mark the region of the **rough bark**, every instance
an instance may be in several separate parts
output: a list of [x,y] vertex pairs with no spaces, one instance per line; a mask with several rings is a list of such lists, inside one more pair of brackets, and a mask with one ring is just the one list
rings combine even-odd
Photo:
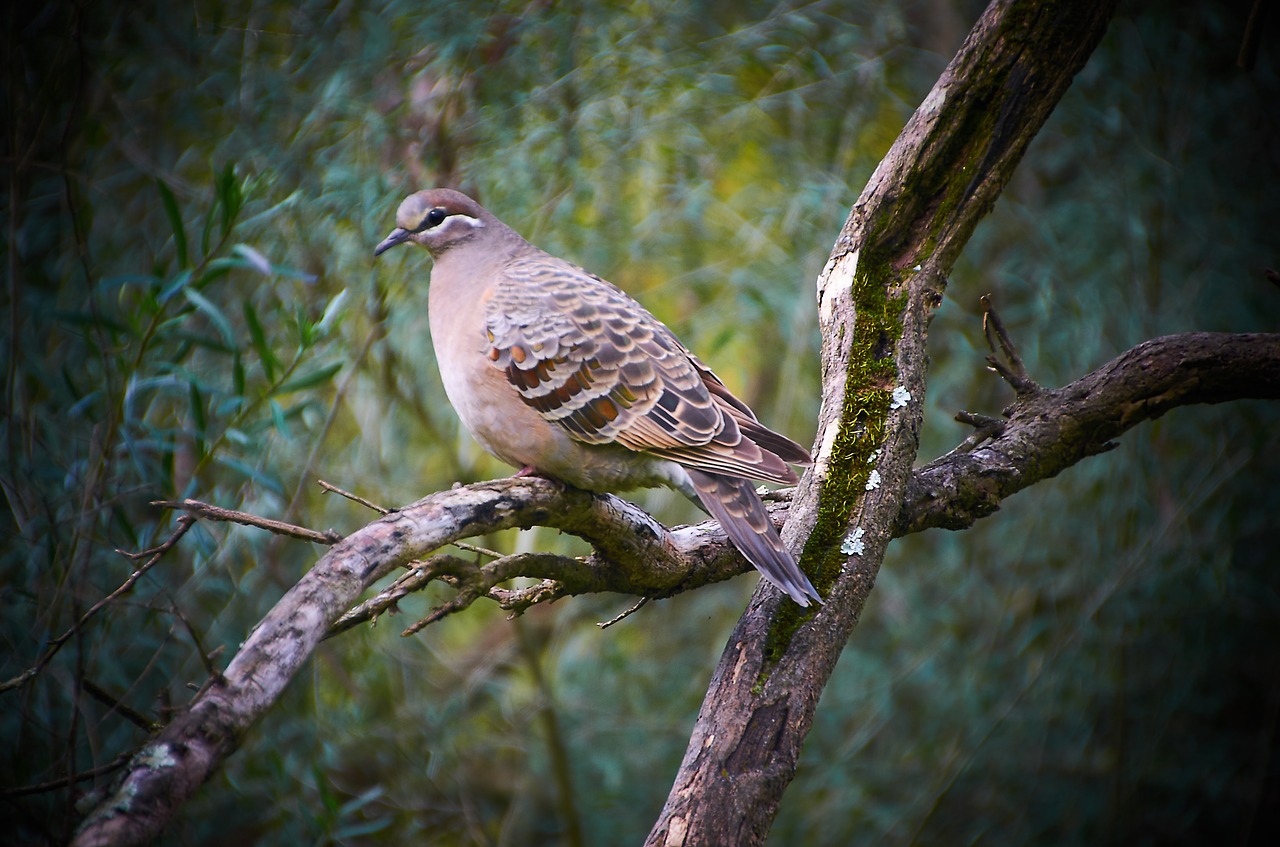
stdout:
[[870,592],[899,512],[917,448],[925,377],[925,344],[928,319],[940,303],[947,273],[979,220],[990,209],[1024,151],[1101,38],[1115,4],[1090,0],[997,0],[990,5],[871,178],[854,207],[818,283],[823,351],[823,402],[819,421],[815,467],[801,479],[784,540],[803,549],[801,563],[828,601],[820,610],[803,614],[767,587],[759,590],[731,636],[715,672],[668,800],[647,840],[648,845],[762,844],[795,768],[819,696]]

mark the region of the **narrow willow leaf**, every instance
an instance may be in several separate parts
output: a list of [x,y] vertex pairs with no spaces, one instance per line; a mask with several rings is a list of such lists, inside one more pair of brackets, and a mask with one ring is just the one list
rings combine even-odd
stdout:
[[242,207],[243,199],[241,187],[235,176],[233,165],[228,163],[217,179],[218,198],[221,211],[221,236],[225,239],[229,234]]
[[192,273],[190,269],[185,269],[172,280],[168,283],[158,296],[158,303],[165,304],[179,291],[183,290],[189,283],[192,277]]
[[271,392],[272,396],[279,396],[319,385],[331,379],[343,366],[343,362],[338,361],[305,375],[286,381]]
[[251,302],[247,298],[242,304],[243,313],[250,332],[251,339],[267,378],[272,383],[275,379],[275,374],[280,364],[267,342],[264,330]]
[[327,305],[317,327],[321,334],[327,334],[339,319],[342,313],[342,308],[348,295],[348,289],[344,289],[334,296]]
[[205,436],[207,423],[203,397],[195,381],[188,382],[189,390],[189,403],[192,415],[196,452],[199,457],[204,457],[206,450]]
[[287,422],[284,410],[281,406],[275,399],[271,399],[269,402],[274,428],[283,436],[287,439],[292,439],[292,434]]
[[241,243],[236,245],[232,248],[232,252],[244,258],[252,268],[264,275],[271,275],[273,271],[272,263],[260,252],[249,245]]
[[172,192],[166,184],[157,178],[156,183],[160,192],[164,208],[174,235],[174,242],[178,268],[182,269],[188,267],[188,249],[185,229],[176,200]]
[[237,346],[233,329],[228,319],[216,305],[202,294],[193,288],[186,288],[183,295],[203,313],[217,329],[228,349],[235,350]]

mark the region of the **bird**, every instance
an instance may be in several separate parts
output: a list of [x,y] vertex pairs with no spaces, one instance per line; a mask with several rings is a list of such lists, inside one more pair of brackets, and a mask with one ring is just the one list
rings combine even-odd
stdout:
[[374,259],[401,243],[425,247],[433,260],[428,287],[429,330],[444,388],[464,427],[486,451],[525,474],[545,476],[587,491],[606,492],[664,486],[680,491],[716,518],[734,545],[763,576],[802,607],[823,600],[781,540],[750,479],[790,485],[798,480],[789,464],[811,465],[811,455],[801,445],[761,424],[754,413],[656,317],[620,288],[580,267],[537,248],[470,197],[453,189],[437,188],[413,192],[398,206],[395,229],[374,248]]

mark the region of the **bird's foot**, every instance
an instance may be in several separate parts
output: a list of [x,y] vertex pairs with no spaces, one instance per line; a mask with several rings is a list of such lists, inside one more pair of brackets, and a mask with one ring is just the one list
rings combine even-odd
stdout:
[[557,477],[540,470],[530,465],[526,465],[518,470],[512,477],[512,479],[528,478],[536,478],[545,480],[563,489],[570,487],[562,480]]

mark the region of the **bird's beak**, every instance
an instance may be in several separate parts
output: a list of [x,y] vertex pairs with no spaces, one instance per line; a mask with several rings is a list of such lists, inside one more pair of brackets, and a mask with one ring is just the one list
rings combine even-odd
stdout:
[[385,251],[410,239],[412,233],[402,228],[396,228],[382,241],[375,247],[374,254],[375,257],[379,256]]

